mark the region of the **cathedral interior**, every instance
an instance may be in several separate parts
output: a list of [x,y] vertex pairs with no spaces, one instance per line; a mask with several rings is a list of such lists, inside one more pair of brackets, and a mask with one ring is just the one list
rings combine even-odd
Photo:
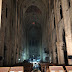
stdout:
[[0,66],[11,66],[19,63],[23,63],[25,61],[30,63],[35,62],[47,63],[51,63],[60,65],[63,64],[68,65],[72,65],[72,0],[0,0]]

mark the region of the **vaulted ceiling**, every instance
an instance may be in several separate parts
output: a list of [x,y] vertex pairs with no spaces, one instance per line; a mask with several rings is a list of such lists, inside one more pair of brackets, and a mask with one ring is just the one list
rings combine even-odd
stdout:
[[44,28],[45,27],[47,23],[45,22],[47,22],[47,18],[49,14],[49,9],[52,2],[53,4],[53,1],[51,0],[17,0],[17,6],[18,10],[17,8],[18,14],[18,19],[20,23],[20,24],[22,27],[23,32],[25,32],[29,33],[30,37],[29,35],[30,38],[32,35],[32,38],[35,33],[35,37],[36,39],[36,35],[37,33],[40,38],[41,34],[41,33]]
[[45,22],[46,22],[46,18],[48,13],[48,7],[49,3],[48,5],[48,0],[19,0],[17,1],[18,11],[18,16],[20,19],[21,24],[22,22],[22,27],[28,28],[27,27],[31,26],[32,22],[39,23],[37,24],[41,25],[42,28]]

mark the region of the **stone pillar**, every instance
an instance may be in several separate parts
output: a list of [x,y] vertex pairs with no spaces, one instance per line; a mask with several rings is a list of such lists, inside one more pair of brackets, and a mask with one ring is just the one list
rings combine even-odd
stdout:
[[57,42],[56,45],[57,43],[57,47],[58,59],[58,63],[60,64],[64,64],[64,54],[62,46],[63,46],[63,42]]
[[65,28],[65,33],[66,37],[65,35],[66,41],[67,51],[67,55],[70,56],[70,58],[69,56],[70,60],[69,58],[68,60],[68,63],[71,64],[72,64],[72,59],[71,57],[70,59],[71,56],[72,58],[72,44],[71,33],[71,23],[69,13],[68,5],[68,1],[66,0],[61,0],[62,6],[63,15]]
[[2,6],[2,0],[0,0],[0,29],[1,27],[1,18]]
[[17,49],[16,51],[17,47],[17,0],[16,3],[16,19],[15,30],[15,44],[14,55],[14,63],[16,63],[17,59],[16,60],[17,56],[16,58],[17,52],[16,54]]
[[[55,18],[56,30],[57,42],[60,42],[59,41],[59,31],[58,24],[60,20],[60,16],[59,11],[60,5],[58,8],[58,3],[59,5],[58,0],[56,3],[56,0],[54,0],[54,12]],[[58,59],[58,64],[60,64],[61,63],[59,58],[60,58],[59,54],[60,54],[59,48],[60,48],[58,43],[57,43],[57,47]]]
[[[0,29],[0,55],[2,58],[2,60],[0,62],[0,66],[3,66],[4,54],[4,42],[5,30],[5,25],[6,21],[5,14],[5,10],[4,12],[5,6],[4,7],[5,3],[6,2],[4,2],[2,14],[2,18],[3,17],[1,22],[3,23],[1,23],[2,25]],[[1,3],[1,0],[0,1],[0,3]],[[1,16],[0,15],[0,17],[1,17]],[[1,5],[1,4],[0,4],[0,5]]]
[[55,45],[53,45],[52,49],[53,47],[53,63],[56,63],[56,56]]
[[49,42],[49,63],[51,63],[52,62],[51,51],[52,50]]
[[51,49],[49,49],[49,62],[52,63],[52,58]]
[[4,44],[4,32],[2,31],[0,31],[0,58],[1,58],[0,62],[0,66],[3,66],[3,61],[4,57],[3,56]]

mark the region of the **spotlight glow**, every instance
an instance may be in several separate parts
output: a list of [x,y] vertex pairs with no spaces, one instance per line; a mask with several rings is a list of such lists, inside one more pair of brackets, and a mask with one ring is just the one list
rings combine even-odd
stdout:
[[18,59],[19,61],[21,60],[19,59]]

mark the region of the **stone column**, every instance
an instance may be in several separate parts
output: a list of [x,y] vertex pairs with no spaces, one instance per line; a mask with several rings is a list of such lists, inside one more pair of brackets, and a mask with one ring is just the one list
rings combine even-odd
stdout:
[[[69,11],[68,7],[69,9],[68,5],[68,1],[66,0],[61,0],[62,6],[63,15],[65,28],[65,33],[66,37],[65,35],[66,41],[67,51],[67,55],[68,55],[70,59],[69,60],[68,58],[68,63],[71,64],[72,64],[72,44],[71,33],[71,23],[70,18]],[[70,57],[71,57],[71,58],[70,58]]]
[[14,55],[14,61],[12,62],[16,63],[16,60],[17,56],[16,58],[17,52],[16,54],[17,44],[17,0],[16,3],[16,16],[15,20],[16,18],[15,30],[15,44]]
[[52,48],[50,44],[52,43],[50,41],[49,43],[49,63],[53,62],[52,61],[52,55],[51,54]]
[[64,64],[64,54],[62,46],[63,46],[63,42],[57,42],[56,45],[57,43],[57,47],[58,59],[58,63],[60,64]]
[[[56,30],[57,41],[58,43],[59,41],[59,30],[58,25],[60,17],[59,18],[60,14],[59,16],[59,12],[58,8],[59,10],[58,4],[58,0],[56,3],[56,0],[54,0],[54,12],[55,18]],[[59,50],[60,46],[59,48],[58,44],[57,42],[57,49],[58,57],[58,64],[60,64],[60,60],[59,57],[60,59],[59,54]]]
[[[49,62],[51,63],[52,62],[52,58],[51,49],[49,49]],[[51,48],[51,47],[50,46],[50,48]]]
[[53,63],[56,63],[56,54],[55,47],[55,43],[52,48],[53,48]]
[[0,29],[1,27],[1,18],[2,6],[2,0],[0,0]]
[[[6,2],[4,2],[2,14],[2,18],[3,17],[1,22],[3,22],[0,24],[3,24],[0,29],[0,55],[2,58],[2,60],[0,62],[0,66],[3,66],[4,54],[4,42],[5,30],[5,24],[6,22],[5,13],[4,9],[5,11],[5,5],[4,7],[5,3]],[[1,2],[1,0],[0,0],[0,4]],[[0,15],[0,17],[1,17],[1,16]]]
[[0,55],[1,59],[0,62],[0,66],[3,66],[3,61],[4,57],[3,56],[4,44],[4,33],[1,29],[0,34]]

